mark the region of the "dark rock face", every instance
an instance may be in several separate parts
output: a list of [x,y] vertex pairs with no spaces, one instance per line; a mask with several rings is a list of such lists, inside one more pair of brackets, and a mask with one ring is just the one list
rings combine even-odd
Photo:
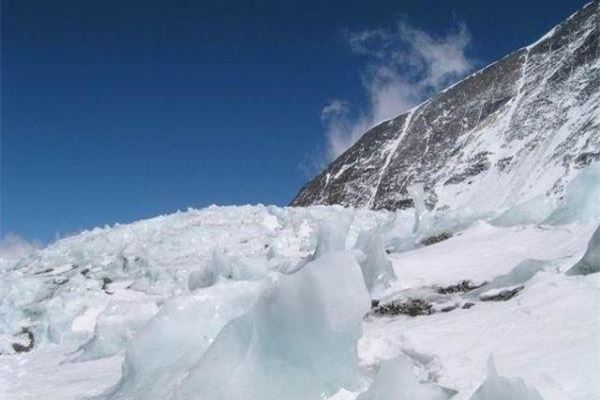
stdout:
[[444,287],[437,288],[437,293],[442,294],[465,293],[469,292],[476,289],[480,288],[487,284],[487,282],[484,282],[477,285],[473,284],[470,280],[463,280],[457,284]]
[[30,330],[30,329],[26,327],[21,330],[21,336],[26,336],[27,340],[28,343],[26,345],[19,343],[12,343],[12,346],[15,352],[19,353],[24,352],[28,352],[32,350],[35,344],[35,339],[33,334]]
[[434,236],[429,237],[421,241],[421,243],[425,246],[427,246],[435,244],[446,240],[451,238],[452,234],[444,232]]
[[300,190],[292,205],[299,206],[330,204],[378,209],[402,209],[414,206],[406,191],[409,186],[418,182],[423,184],[432,208],[453,208],[463,206],[477,198],[475,206],[487,210],[519,203],[541,194],[560,197],[566,185],[581,169],[599,161],[600,147],[600,1],[593,1],[553,29],[536,43],[516,51],[445,90],[419,106],[366,132],[361,139]]
[[481,294],[480,298],[481,301],[507,301],[511,299],[524,289],[524,286],[519,286],[513,289],[507,289],[503,290],[496,294],[490,295]]
[[387,316],[406,315],[414,317],[421,315],[430,315],[434,313],[432,304],[422,299],[416,298],[410,298],[404,301],[397,301],[373,307],[369,314],[380,316]]

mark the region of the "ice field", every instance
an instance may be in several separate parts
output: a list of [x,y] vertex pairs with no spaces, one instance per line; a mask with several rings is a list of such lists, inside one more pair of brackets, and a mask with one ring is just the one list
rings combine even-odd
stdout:
[[527,204],[489,214],[430,215],[414,190],[417,211],[379,212],[338,207],[284,208],[266,206],[212,207],[172,214],[130,224],[96,229],[60,240],[40,250],[2,251],[0,261],[0,399],[356,399],[587,400],[600,399],[600,273],[600,232],[600,185],[589,172],[574,183],[562,202],[536,221],[535,207]]

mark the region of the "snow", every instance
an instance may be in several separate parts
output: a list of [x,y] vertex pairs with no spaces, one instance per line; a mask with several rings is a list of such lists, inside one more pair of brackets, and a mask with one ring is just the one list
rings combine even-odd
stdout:
[[[413,211],[381,212],[337,207],[281,208],[260,206],[210,207],[87,232],[57,242],[4,265],[0,277],[0,399],[78,399],[89,396],[110,399],[184,399],[189,398],[332,399],[441,398],[468,400],[481,386],[502,378],[486,377],[485,362],[492,353],[503,376],[517,377],[539,392],[544,400],[600,400],[596,371],[600,370],[600,274],[570,275],[565,273],[581,260],[595,260],[596,239],[589,242],[600,221],[588,212],[568,223],[503,224],[456,219],[454,224],[425,211],[420,232],[413,233],[415,218]],[[384,302],[412,297],[432,303],[432,314],[413,317],[402,315],[366,316],[372,298]],[[424,226],[428,232],[447,231],[450,238],[434,244],[422,245]],[[481,296],[523,287],[506,301],[481,301]],[[480,287],[466,292],[438,291],[464,281]],[[36,339],[30,352],[16,352],[30,343],[26,328]]]
[[68,359],[70,352],[76,350],[72,347],[51,345],[31,352],[8,357],[4,356],[0,359],[0,399],[13,400],[52,399],[79,399],[100,394],[107,387],[117,382],[120,375],[121,356],[116,356],[80,363],[69,363]]
[[597,373],[600,367],[600,357],[598,353],[600,326],[600,277],[591,275],[586,280],[576,279],[554,272],[544,272],[537,274],[517,296],[505,302],[478,302],[471,308],[413,318],[404,317],[388,320],[376,320],[366,325],[363,337],[359,343],[359,353],[366,369],[398,354],[417,354],[425,376],[433,377],[441,385],[458,390],[457,400],[468,399],[484,379],[485,359],[493,353],[500,368],[524,379],[541,393],[544,399],[597,399],[600,395]]

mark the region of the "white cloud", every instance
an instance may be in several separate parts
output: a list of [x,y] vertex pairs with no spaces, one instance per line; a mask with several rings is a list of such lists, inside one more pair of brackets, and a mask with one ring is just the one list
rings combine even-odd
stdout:
[[474,68],[474,61],[465,55],[471,39],[465,24],[459,24],[443,36],[435,36],[413,26],[403,19],[395,29],[390,31],[379,29],[350,33],[346,35],[350,49],[354,54],[362,56],[365,61],[362,71],[362,83],[368,97],[368,108],[353,113],[349,103],[340,99],[331,100],[322,110],[321,116],[326,132],[326,145],[327,159],[332,160],[356,142],[368,128],[396,116],[422,102],[439,90],[462,77]]
[[349,147],[352,143],[358,139],[366,127],[360,121],[350,122],[350,107],[348,103],[338,99],[334,99],[327,104],[321,111],[321,119],[323,123],[327,128],[326,136],[327,140],[327,150],[329,159],[340,154]]
[[321,118],[324,120],[341,115],[346,114],[349,110],[349,103],[338,99],[334,99],[327,104],[321,111]]

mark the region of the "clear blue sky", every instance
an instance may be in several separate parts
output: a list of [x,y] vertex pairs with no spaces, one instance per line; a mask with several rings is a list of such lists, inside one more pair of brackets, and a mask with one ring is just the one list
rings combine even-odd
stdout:
[[128,222],[173,211],[212,204],[287,204],[308,177],[301,166],[310,155],[323,147],[324,139],[319,110],[332,98],[343,98],[359,105],[366,101],[360,73],[361,62],[344,43],[342,31],[392,27],[401,16],[432,35],[446,30],[459,20],[464,22],[473,38],[469,53],[483,65],[535,39],[586,3],[578,0],[432,1],[330,1],[326,2],[248,1],[92,1],[2,0],[0,236],[12,232],[32,240],[51,241],[57,233],[64,234],[99,225]]

